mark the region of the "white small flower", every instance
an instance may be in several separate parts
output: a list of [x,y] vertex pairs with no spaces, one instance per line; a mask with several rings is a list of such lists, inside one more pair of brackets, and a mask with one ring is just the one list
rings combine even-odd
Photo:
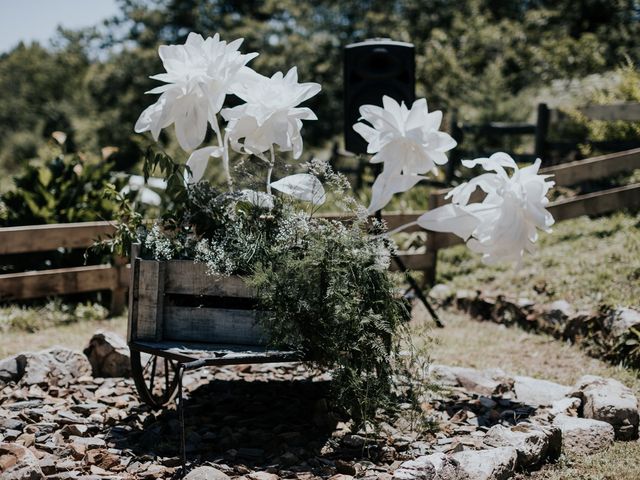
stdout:
[[301,103],[317,94],[321,88],[318,83],[298,83],[297,67],[293,67],[285,76],[279,71],[270,78],[256,74],[235,93],[248,103],[236,107],[223,109],[221,114],[228,122],[227,131],[232,148],[242,153],[248,152],[259,156],[267,151],[275,144],[283,151],[293,151],[294,158],[299,158],[302,152],[303,143],[301,134],[302,120],[317,120],[315,115],[309,108],[297,106]]
[[243,55],[238,51],[243,39],[239,39],[228,44],[220,40],[218,34],[205,40],[200,34],[190,33],[184,45],[163,45],[159,47],[159,54],[167,72],[150,77],[167,83],[146,93],[161,94],[158,100],[141,114],[135,126],[135,132],[150,131],[156,141],[162,129],[174,123],[178,141],[184,150],[189,151],[201,144],[205,137],[208,122],[217,131],[219,131],[216,115],[222,108],[226,95],[234,91],[251,71],[245,66],[257,53]]
[[[393,195],[407,190],[413,186],[415,177],[435,170],[437,165],[444,165],[448,160],[445,152],[455,147],[456,143],[451,136],[439,130],[442,119],[442,111],[429,112],[425,98],[416,100],[409,110],[404,103],[399,104],[392,98],[383,96],[383,107],[364,105],[360,107],[361,119],[369,123],[357,122],[353,127],[368,143],[367,152],[374,155],[370,162],[384,164],[383,175],[387,177],[383,182],[387,187],[372,195],[372,202],[369,210],[379,209],[386,205]],[[403,176],[413,176],[413,180],[406,180]]]
[[[469,168],[479,165],[489,172],[481,175],[455,188],[448,194],[447,198],[452,198],[452,203],[429,211],[418,219],[418,224],[427,230],[452,232],[466,240],[470,249],[483,254],[483,262],[491,264],[501,260],[511,260],[520,261],[525,251],[532,252],[538,236],[537,229],[549,231],[554,222],[552,215],[545,208],[548,203],[547,194],[554,182],[546,180],[550,175],[539,175],[538,171],[541,163],[538,158],[533,165],[519,169],[514,160],[507,154],[500,152],[486,158],[463,161],[463,165]],[[478,187],[485,192],[486,196],[482,202],[469,203],[470,196]],[[513,174],[509,176],[504,168],[513,169]]]

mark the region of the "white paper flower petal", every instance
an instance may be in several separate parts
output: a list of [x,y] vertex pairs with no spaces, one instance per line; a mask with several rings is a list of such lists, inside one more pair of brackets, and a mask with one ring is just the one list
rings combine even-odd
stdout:
[[479,158],[472,160],[461,160],[463,165],[468,168],[472,168],[480,164],[485,170],[498,172],[503,170],[504,167],[515,169],[517,169],[517,165],[513,159],[508,154],[501,152],[496,152],[488,158]]
[[166,83],[146,93],[162,94],[158,101],[142,113],[135,126],[137,132],[151,131],[153,137],[157,140],[161,129],[174,123],[177,138],[182,148],[188,152],[201,144],[206,135],[207,126],[210,122],[215,131],[217,127],[216,116],[223,104],[226,95],[234,91],[237,83],[248,77],[246,65],[256,54],[243,55],[238,50],[242,39],[227,44],[219,39],[219,34],[205,40],[201,35],[191,33],[183,45],[164,45],[159,47],[159,54],[166,72],[150,77]]
[[294,174],[281,179],[275,182],[271,183],[271,187],[295,198],[299,200],[311,202],[315,205],[320,205],[325,202],[326,196],[324,188],[318,178],[310,174]]
[[295,159],[299,158],[302,152],[302,138],[300,132],[303,124],[301,120],[314,120],[318,118],[308,107],[299,107],[298,105],[320,91],[320,85],[315,83],[297,83],[297,72],[294,66],[285,76],[279,71],[270,78],[259,75],[247,76],[241,85],[237,86],[236,93],[247,103],[231,108],[226,108],[221,111],[222,116],[229,122],[226,128],[233,150],[259,155],[268,152],[273,145],[277,145],[281,151],[292,151]]
[[417,220],[418,225],[427,230],[438,232],[450,232],[466,240],[469,238],[479,225],[480,219],[475,215],[471,213],[464,208],[454,204],[446,204],[446,205],[430,210],[420,216]]
[[412,175],[420,175],[433,171],[437,165],[442,165],[448,161],[445,153],[457,144],[449,134],[438,131],[442,118],[442,111],[428,112],[426,99],[417,99],[409,109],[404,103],[400,104],[390,97],[384,96],[382,100],[383,107],[372,105],[362,105],[359,110],[363,121],[353,125],[354,130],[360,134],[367,142],[367,153],[376,154],[371,160],[372,163],[382,163],[399,167],[403,174]]
[[139,196],[140,201],[145,204],[155,206],[160,206],[161,202],[161,198],[159,194],[155,192],[148,188],[143,188],[140,193]]
[[404,192],[410,189],[426,177],[414,175],[388,174],[382,172],[376,179],[372,187],[372,195],[370,204],[368,210],[370,214],[383,209],[389,202],[392,198],[394,194]]
[[185,178],[188,183],[198,183],[202,178],[206,169],[210,157],[221,157],[223,149],[217,146],[211,146],[196,150],[192,152],[186,164],[191,171],[190,175],[185,172]]

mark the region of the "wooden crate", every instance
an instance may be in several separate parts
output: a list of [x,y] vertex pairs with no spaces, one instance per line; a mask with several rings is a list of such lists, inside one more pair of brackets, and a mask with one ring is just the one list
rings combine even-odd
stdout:
[[267,344],[267,337],[257,321],[260,313],[257,309],[256,295],[239,276],[214,276],[207,274],[205,265],[188,260],[154,261],[142,259],[132,254],[132,272],[130,294],[128,337],[130,343],[135,341],[204,343],[226,345],[263,346]]

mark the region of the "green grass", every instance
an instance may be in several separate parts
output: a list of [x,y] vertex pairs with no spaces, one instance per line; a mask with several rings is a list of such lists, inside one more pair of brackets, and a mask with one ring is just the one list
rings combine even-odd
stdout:
[[610,216],[595,218],[581,217],[555,224],[552,233],[541,233],[538,249],[533,255],[527,255],[520,270],[509,264],[488,267],[482,264],[480,257],[461,245],[440,251],[438,255],[438,282],[448,284],[454,289],[476,289],[527,298],[540,303],[563,299],[580,309],[592,309],[601,305],[616,306],[640,306],[640,214],[625,213],[619,212]]
[[106,308],[98,304],[91,303],[72,305],[63,303],[59,300],[51,301],[40,307],[27,307],[12,305],[0,308],[0,333],[5,333],[9,331],[21,331],[33,333],[44,329],[86,321],[97,321],[106,319],[109,313]]

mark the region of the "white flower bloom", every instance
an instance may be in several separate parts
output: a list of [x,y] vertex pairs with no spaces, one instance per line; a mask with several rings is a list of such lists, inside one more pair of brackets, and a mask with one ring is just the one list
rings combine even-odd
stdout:
[[168,186],[164,179],[153,177],[148,178],[147,183],[142,175],[130,175],[128,183],[120,192],[121,194],[125,195],[132,191],[137,192],[136,199],[142,203],[154,206],[159,206],[161,203],[161,198],[159,194],[152,190],[152,188],[163,190]]
[[161,94],[158,101],[142,112],[135,126],[135,132],[150,131],[156,141],[162,128],[175,124],[176,135],[182,148],[188,151],[193,149],[204,141],[208,122],[217,131],[219,131],[216,115],[222,108],[226,95],[233,92],[251,71],[246,65],[257,53],[243,55],[237,50],[244,39],[239,39],[228,44],[220,40],[218,34],[205,40],[200,34],[190,33],[184,45],[164,45],[159,47],[159,54],[167,72],[150,77],[167,83],[146,93]]
[[442,118],[442,111],[436,111],[429,113],[426,99],[417,99],[409,110],[404,103],[399,104],[392,98],[383,96],[383,107],[364,105],[360,107],[361,119],[369,123],[357,122],[353,127],[368,143],[367,153],[374,154],[371,163],[384,163],[384,170],[382,174],[388,176],[384,183],[389,187],[372,196],[371,209],[379,209],[386,205],[393,195],[407,190],[416,184],[411,181],[406,181],[401,177],[420,175],[435,170],[437,165],[444,165],[448,160],[445,152],[455,147],[456,142],[449,134],[439,131]]
[[316,116],[309,108],[297,106],[301,103],[317,94],[321,88],[318,83],[298,83],[297,67],[293,67],[285,76],[280,72],[275,73],[271,78],[255,75],[243,84],[235,93],[248,103],[236,107],[223,109],[221,114],[228,122],[227,131],[232,148],[237,151],[260,155],[267,151],[275,144],[283,151],[293,151],[294,158],[299,158],[302,152],[303,143],[301,134],[302,120],[317,120]]
[[[449,192],[447,198],[452,198],[452,203],[429,211],[418,219],[418,224],[429,230],[451,232],[465,239],[470,249],[483,254],[483,262],[490,264],[503,260],[511,260],[520,261],[524,251],[532,252],[538,236],[537,229],[549,231],[555,220],[545,207],[548,203],[546,195],[555,182],[546,180],[550,175],[539,175],[540,159],[536,160],[534,164],[520,169],[509,155],[499,152],[488,158],[481,158],[462,162],[468,169],[480,164],[488,172],[460,185]],[[478,187],[485,192],[486,196],[482,202],[469,203],[470,196]],[[513,169],[513,174],[509,176],[504,168]]]
[[326,196],[324,188],[318,178],[310,174],[293,174],[270,184],[271,187],[295,198],[299,200],[310,202],[316,205],[321,205],[326,201]]

